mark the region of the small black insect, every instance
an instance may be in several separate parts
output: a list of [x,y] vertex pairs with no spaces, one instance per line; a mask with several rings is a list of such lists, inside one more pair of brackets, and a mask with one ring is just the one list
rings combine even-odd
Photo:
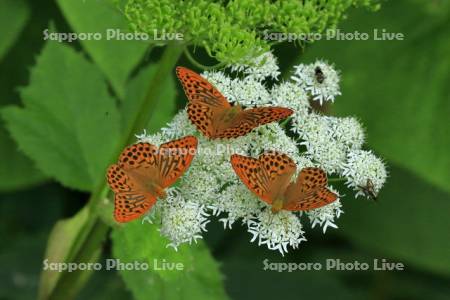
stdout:
[[315,76],[318,83],[323,83],[324,79],[325,81],[325,76],[323,72],[319,66],[318,65],[315,69]]

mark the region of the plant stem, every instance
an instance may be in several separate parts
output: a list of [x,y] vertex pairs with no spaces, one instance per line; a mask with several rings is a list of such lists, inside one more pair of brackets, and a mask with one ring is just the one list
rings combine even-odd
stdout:
[[193,65],[201,69],[206,70],[211,70],[220,68],[226,65],[224,64],[226,63],[220,62],[211,66],[207,66],[202,64],[194,58],[187,47],[187,45],[184,49],[184,54]]
[[345,178],[341,177],[339,178],[330,178],[329,177],[328,182],[341,182],[346,180]]
[[[101,246],[106,237],[109,230],[109,227],[104,223],[95,215],[87,221],[81,234],[80,232],[82,241],[80,245],[77,246],[78,250],[74,252],[71,257],[64,262],[68,263],[95,263],[98,259],[101,253]],[[92,271],[81,271],[77,270],[72,272],[63,272],[54,287],[48,298],[49,300],[70,299],[74,299],[79,291],[90,276]],[[75,243],[81,242],[77,238]]]
[[289,117],[287,118],[280,123],[280,126],[284,128],[286,127],[286,126],[292,118],[293,117]]
[[[127,132],[115,152],[115,156],[111,158],[111,162],[117,159],[118,156],[126,145],[135,141],[135,133],[141,131],[145,128],[156,109],[159,98],[163,91],[163,86],[161,82],[170,76],[182,52],[183,48],[181,44],[168,44],[158,64],[158,69],[152,78],[147,90],[146,97],[139,111],[140,112],[132,124],[127,128]],[[71,262],[78,263],[95,262],[98,258],[101,252],[101,246],[107,235],[109,228],[100,218],[97,213],[98,204],[105,197],[108,190],[105,180],[102,180],[92,193],[88,203],[89,214],[89,218],[71,248],[72,250],[65,260],[66,264]],[[91,272],[89,271],[77,271],[75,272],[62,272],[51,293],[47,299],[73,299],[82,286],[87,280]]]

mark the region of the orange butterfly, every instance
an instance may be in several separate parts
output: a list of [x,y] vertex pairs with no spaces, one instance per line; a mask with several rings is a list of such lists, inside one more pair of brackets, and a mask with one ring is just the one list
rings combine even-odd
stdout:
[[110,166],[107,173],[107,179],[108,183],[115,194],[115,207],[114,216],[117,222],[127,222],[135,219],[141,216],[154,205],[158,197],[165,198],[166,194],[165,189],[174,183],[189,167],[197,148],[197,139],[193,136],[186,136],[186,137],[168,142],[160,146],[159,149],[154,145],[147,143],[138,143],[130,146],[125,149],[120,156],[118,163]]
[[281,107],[261,107],[244,110],[240,105],[231,106],[227,99],[210,83],[198,74],[184,67],[177,67],[176,73],[182,85],[186,95],[189,101],[187,110],[189,119],[205,136],[212,139],[221,138],[234,138],[245,135],[258,126],[283,119],[289,116],[294,112],[290,109]]
[[272,211],[277,212],[281,210],[298,211],[308,210],[321,207],[327,204],[331,203],[337,199],[337,195],[327,189],[327,177],[325,172],[318,168],[305,168],[301,170],[296,182],[291,182],[292,177],[296,171],[296,166],[292,159],[285,154],[272,151],[260,155],[258,159],[234,154],[231,158],[231,163],[235,172],[249,189],[264,201],[272,206]]

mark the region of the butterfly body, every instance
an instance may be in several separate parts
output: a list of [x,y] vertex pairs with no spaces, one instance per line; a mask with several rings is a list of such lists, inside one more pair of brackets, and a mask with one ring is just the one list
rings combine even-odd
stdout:
[[214,134],[214,136],[218,135],[222,132],[231,127],[236,123],[239,121],[237,119],[239,115],[243,110],[242,106],[237,105],[224,109],[216,112],[217,116],[216,120],[213,120],[213,124],[215,129]]
[[283,119],[289,116],[294,112],[290,109],[281,107],[260,107],[248,109],[244,109],[238,105],[232,106],[224,96],[210,83],[204,78],[198,74],[184,67],[177,67],[176,73],[182,85],[189,102],[187,106],[188,117],[201,133],[210,139],[225,138],[234,138],[245,135],[257,127],[266,124]]
[[150,182],[146,183],[146,191],[154,195],[158,198],[160,198],[165,199],[167,196],[167,194],[164,188],[156,183],[154,182]]
[[285,200],[281,198],[277,198],[272,204],[272,205],[271,209],[273,213],[276,213],[283,209],[284,204]]
[[140,143],[129,146],[122,153],[117,164],[114,164],[109,167],[107,174],[107,179],[108,183],[115,194],[115,206],[114,217],[119,222],[127,222],[135,219],[141,216],[155,204],[158,198],[166,198],[167,195],[165,189],[174,183],[188,168],[193,158],[197,145],[197,139],[191,135],[183,138],[163,144],[159,149],[155,146],[148,143]]
[[337,195],[327,189],[327,182],[326,173],[322,170],[318,168],[305,168],[301,170],[296,181],[291,180],[296,171],[296,165],[287,155],[273,151],[262,154],[258,159],[234,154],[230,160],[233,168],[238,176],[246,186],[262,200],[271,205],[273,213],[281,210],[298,211],[308,210],[320,207],[330,203],[337,199]]

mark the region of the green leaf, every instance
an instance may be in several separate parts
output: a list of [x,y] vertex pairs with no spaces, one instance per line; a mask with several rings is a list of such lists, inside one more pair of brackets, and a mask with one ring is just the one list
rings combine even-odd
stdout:
[[[147,263],[150,269],[146,271],[120,271],[121,276],[137,300],[150,299],[185,299],[227,299],[222,284],[222,278],[217,264],[211,256],[203,242],[180,246],[178,251],[166,247],[168,241],[161,236],[155,225],[142,224],[138,222],[131,222],[115,229],[112,234],[113,242],[113,251],[114,257],[124,263]],[[155,270],[155,261],[160,268],[164,261],[168,263],[183,263],[183,270]]]
[[5,128],[3,128],[3,122],[0,121],[0,157],[4,158],[0,166],[0,192],[11,191],[31,186],[41,182],[45,179],[45,176],[37,170],[33,162],[21,153],[18,151],[16,143],[11,138]]
[[3,109],[3,115],[9,130],[21,149],[31,158],[35,161],[40,170],[69,187],[84,190],[91,190],[96,183],[104,178],[104,173],[117,144],[119,137],[119,116],[113,99],[109,96],[105,82],[99,70],[82,56],[69,47],[58,43],[48,42],[37,60],[37,64],[31,72],[30,85],[20,91],[25,108],[13,106]]
[[30,12],[28,6],[26,2],[22,0],[4,0],[0,2],[0,61],[9,49],[12,46],[25,25],[29,17]]
[[[83,209],[70,219],[58,221],[50,234],[44,259],[48,259],[48,263],[60,262],[64,262],[71,250],[70,247],[73,242],[84,226],[88,219],[88,209]],[[62,272],[47,270],[43,270],[40,278],[39,299],[46,299],[50,294]],[[64,240],[64,244],[60,242]]]
[[[0,108],[7,104],[18,103],[19,99],[16,89],[18,84],[26,82],[29,65],[34,56],[35,52],[40,50],[42,42],[42,35],[40,31],[24,31],[23,29],[27,24],[34,23],[40,23],[46,16],[46,14],[35,15],[30,21],[30,11],[28,3],[22,0],[5,0],[0,2],[0,79]],[[0,156],[4,158],[0,166],[0,191],[7,192],[29,187],[41,183],[46,178],[42,173],[38,171],[33,162],[22,153],[18,151],[17,145],[6,130],[3,120],[0,120]],[[43,9],[47,8],[44,4]]]
[[[89,220],[89,210],[85,207],[73,217],[69,219],[58,221],[50,234],[44,259],[44,268],[46,261],[48,264],[66,262],[73,250],[74,245],[79,246],[76,242]],[[49,295],[51,295],[56,284],[63,273],[51,269],[49,270],[43,270],[40,279],[39,292],[38,299],[48,299]],[[77,281],[77,286],[72,285],[70,288],[72,293],[82,287],[92,271],[78,271],[81,275],[81,279]],[[101,247],[91,253],[92,256],[88,258],[88,261],[83,261],[83,263],[96,262],[101,254]]]
[[405,170],[397,167],[392,167],[390,177],[379,196],[379,200],[376,204],[358,199],[346,199],[345,213],[338,221],[339,233],[350,237],[352,241],[365,248],[369,248],[403,260],[407,268],[413,266],[428,269],[438,273],[450,275],[450,258],[448,254],[450,247],[450,239],[448,239],[448,213],[450,209],[450,203],[448,195]]
[[103,37],[99,40],[92,39],[81,40],[82,45],[106,76],[120,97],[124,96],[126,82],[130,73],[141,60],[148,46],[148,42],[135,40],[116,40],[114,37],[108,40],[107,29],[120,30],[121,33],[129,33],[128,26],[125,16],[121,13],[112,0],[88,0],[84,1],[74,0],[57,0],[58,3],[65,17],[73,29],[79,33],[100,33]]
[[[146,98],[149,91],[149,87],[154,75],[156,74],[157,68],[154,64],[142,70],[135,78],[130,81],[127,87],[126,95],[123,102],[122,113],[123,127],[128,128],[131,124],[132,120],[135,120],[140,111],[139,110]],[[158,113],[153,113],[148,124],[145,128],[149,134],[157,131],[165,124],[171,120],[176,108],[176,90],[173,76],[169,76],[164,80],[162,80],[161,85],[163,86],[160,97],[156,99],[158,102],[154,104],[154,110]]]
[[[342,82],[343,96],[339,97],[333,107],[339,115],[355,115],[360,118],[367,129],[369,145],[383,156],[450,193],[450,157],[447,152],[450,146],[448,119],[450,112],[450,71],[450,39],[449,13],[440,18],[427,15],[422,7],[415,2],[405,1],[389,1],[378,14],[369,14],[359,10],[354,12],[346,23],[342,27],[342,32],[369,32],[371,39],[364,41],[320,41],[308,51],[307,59],[323,57],[336,64],[337,68],[342,69]],[[403,41],[386,41],[373,40],[374,28],[402,34],[406,37]]]

